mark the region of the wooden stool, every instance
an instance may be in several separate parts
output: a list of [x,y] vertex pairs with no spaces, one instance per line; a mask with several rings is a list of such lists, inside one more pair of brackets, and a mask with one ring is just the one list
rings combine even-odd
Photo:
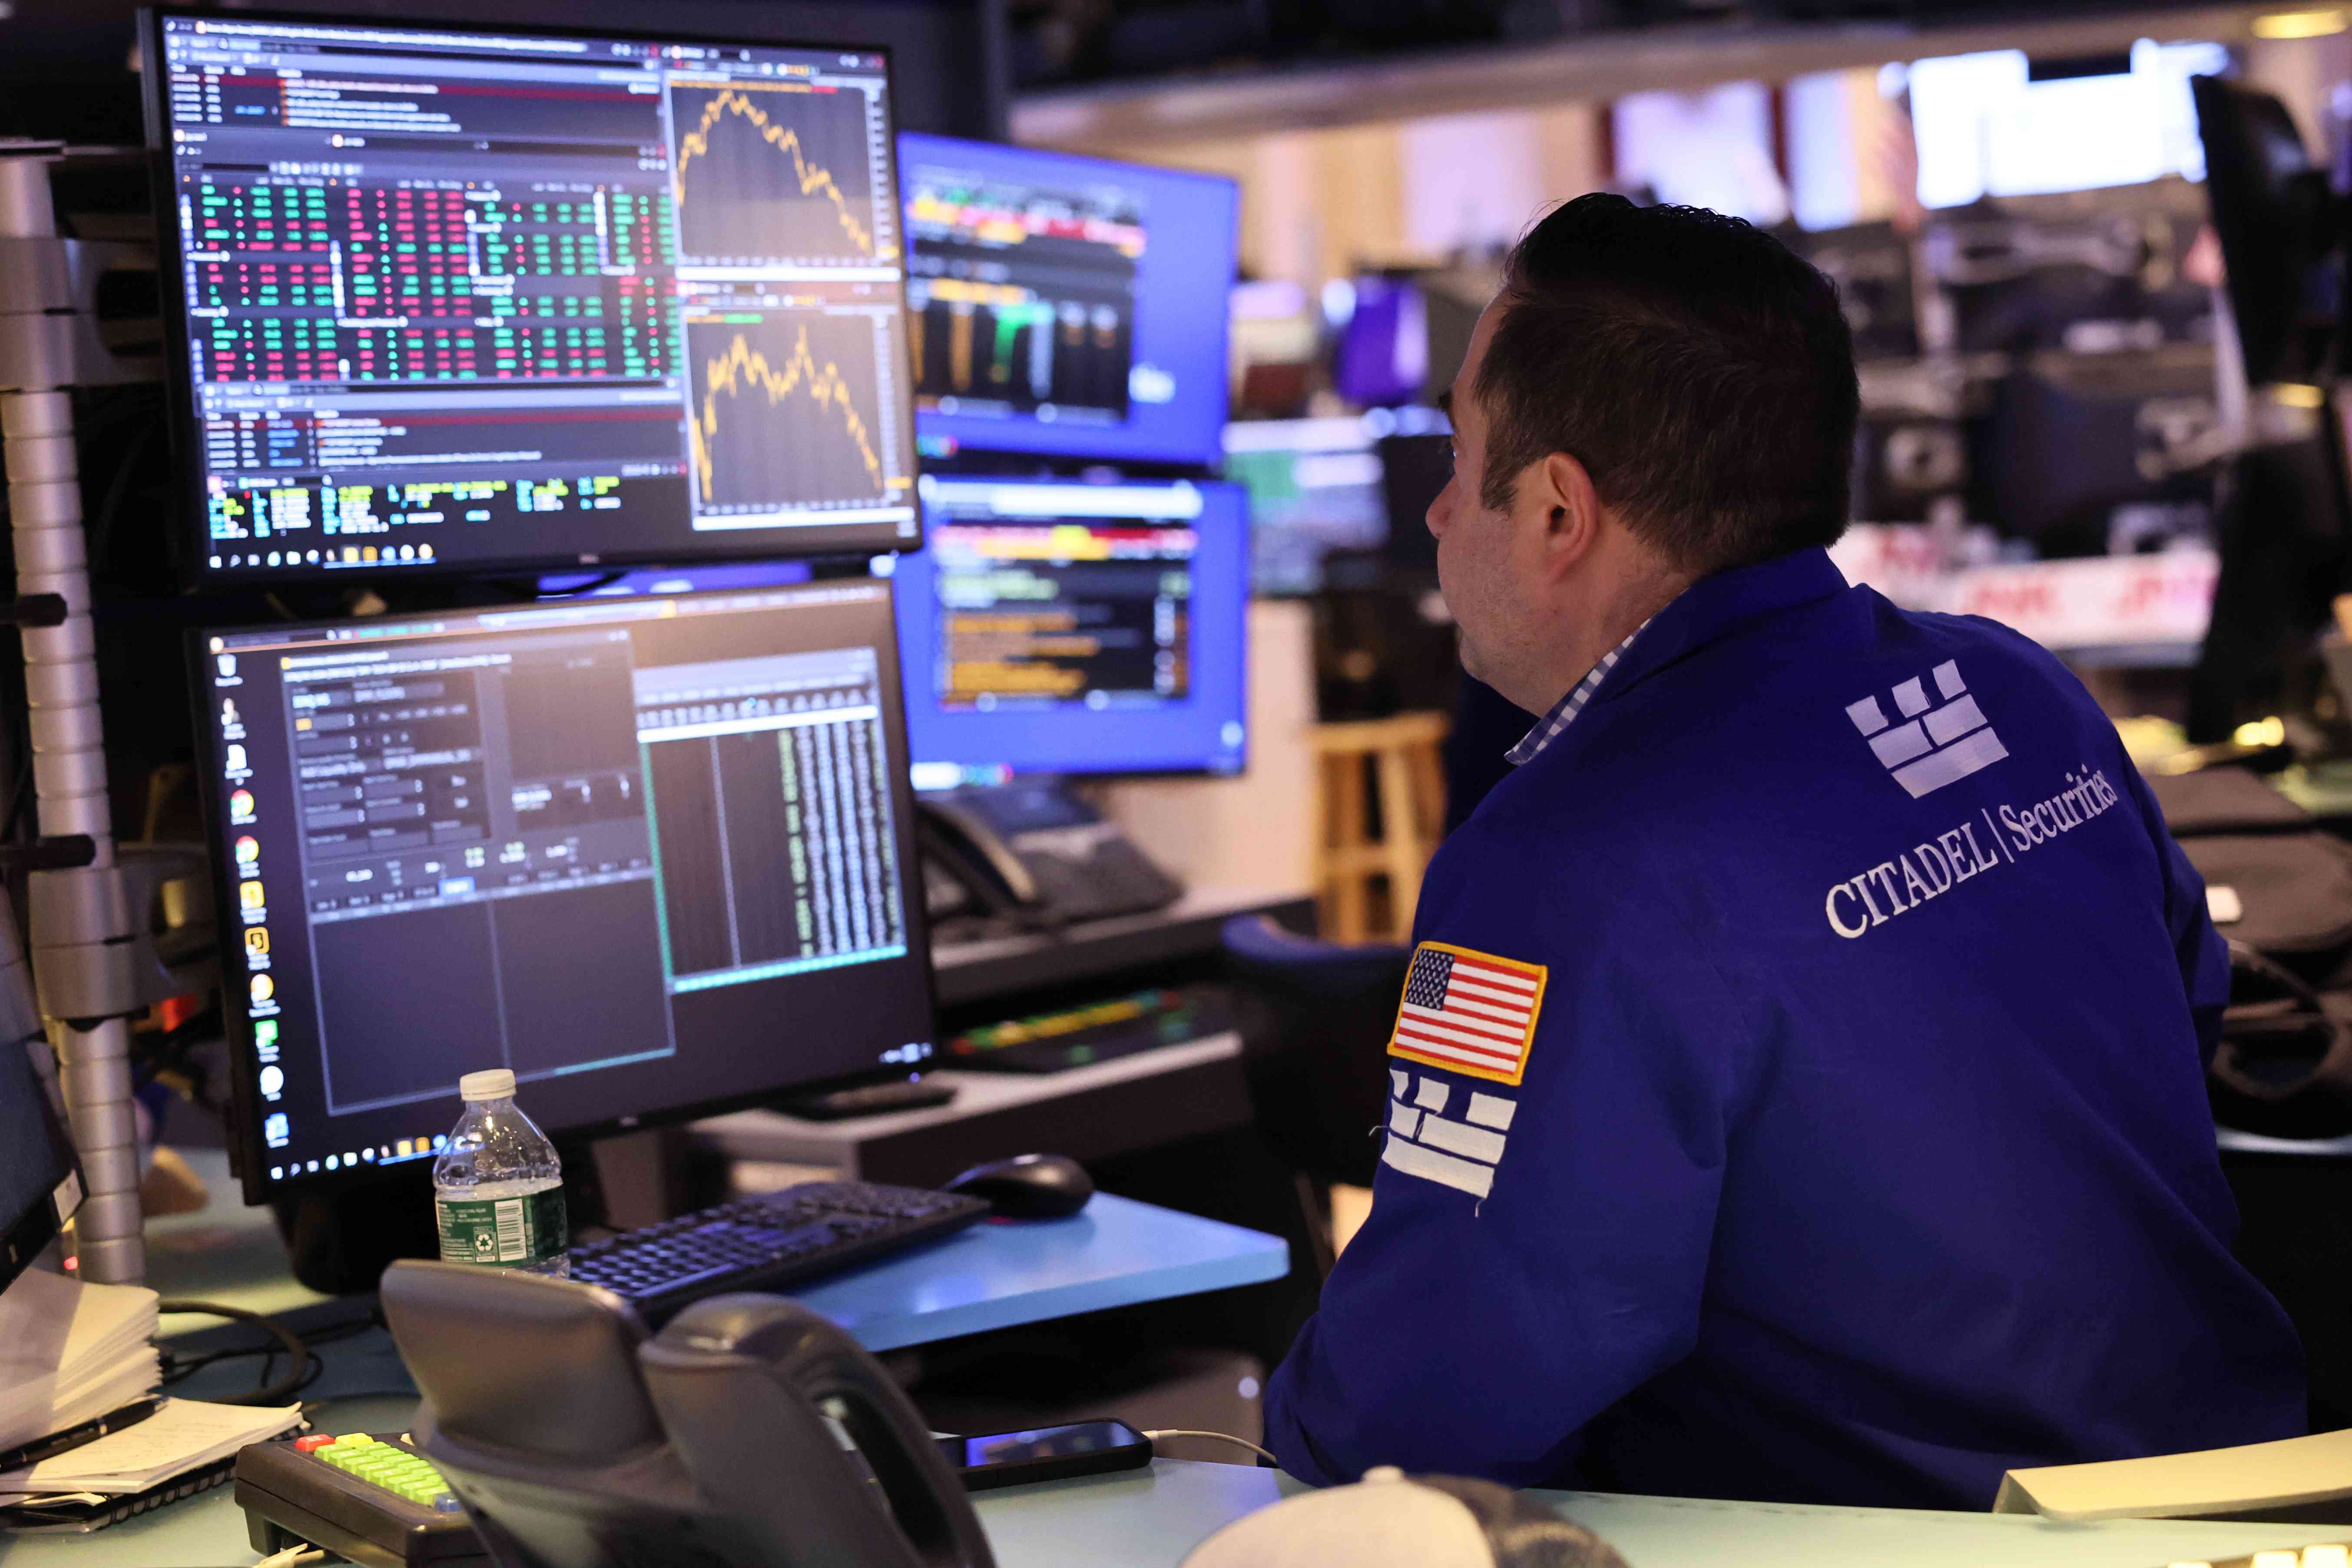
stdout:
[[[1402,940],[1409,934],[1423,873],[1444,828],[1444,789],[1438,748],[1450,726],[1446,715],[1423,712],[1382,719],[1317,725],[1310,733],[1318,770],[1318,893],[1325,935],[1335,941]],[[1372,837],[1370,779],[1375,776],[1381,834]],[[1385,908],[1376,911],[1375,882],[1385,883]]]

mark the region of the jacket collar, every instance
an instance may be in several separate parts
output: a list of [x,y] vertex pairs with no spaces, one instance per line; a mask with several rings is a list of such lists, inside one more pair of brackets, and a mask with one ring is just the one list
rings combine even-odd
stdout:
[[1605,704],[1622,696],[1648,677],[1764,615],[1828,598],[1846,590],[1849,585],[1824,549],[1816,547],[1700,578],[1653,618],[1633,641],[1591,700]]

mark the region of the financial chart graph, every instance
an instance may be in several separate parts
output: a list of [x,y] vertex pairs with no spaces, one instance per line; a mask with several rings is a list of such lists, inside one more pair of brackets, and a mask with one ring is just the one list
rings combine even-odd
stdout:
[[722,85],[674,84],[671,94],[673,193],[678,210],[682,259],[714,262],[887,261],[896,257],[896,246],[887,205],[875,201],[877,131],[866,92],[740,80]]
[[1116,185],[1075,191],[1007,183],[951,171],[917,166],[908,170],[908,228],[913,246],[908,285],[911,344],[920,407],[1027,414],[1051,406],[1060,416],[1118,423],[1129,413],[1137,277],[1147,239],[1140,202]]
[[887,320],[872,315],[814,315],[688,321],[688,344],[694,381],[690,421],[693,476],[698,508],[702,513],[763,512],[815,506],[871,504],[887,498],[902,480],[891,473],[892,446],[879,424],[877,382],[890,352]]
[[928,277],[909,283],[910,323],[920,393],[932,403],[941,397],[1001,401],[1024,413],[1049,404],[1076,411],[1096,410],[1116,419],[1128,413],[1132,349],[1131,308],[1113,300],[1049,299],[1021,285]]

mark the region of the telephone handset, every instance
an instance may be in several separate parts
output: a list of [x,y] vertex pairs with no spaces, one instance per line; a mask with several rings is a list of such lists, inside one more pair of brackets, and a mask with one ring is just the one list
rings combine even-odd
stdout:
[[[738,1294],[709,1299],[681,1314],[638,1355],[657,1408],[699,1490],[725,1514],[746,1518],[772,1509],[785,1516],[786,1562],[993,1566],[992,1554],[968,1497],[915,1406],[875,1358],[834,1322],[783,1297]],[[856,1472],[862,1463],[882,1508],[866,1507]]]
[[1160,909],[1182,896],[1183,886],[1150,862],[1118,829],[1066,789],[1058,779],[1036,779],[922,797],[918,803],[917,841],[928,862],[927,894],[934,917],[946,917],[977,904],[980,913],[1050,925]]
[[918,802],[917,838],[920,852],[987,914],[1005,914],[1035,909],[1041,900],[1034,877],[992,827],[968,806],[940,798]]
[[412,1438],[463,1500],[494,1568],[627,1568],[646,1563],[692,1561],[708,1568],[801,1568],[843,1562],[888,1568],[994,1568],[992,1556],[964,1490],[913,1405],[870,1354],[831,1322],[784,1298],[749,1294],[715,1297],[686,1310],[652,1342],[623,1299],[586,1283],[475,1266],[402,1260],[384,1273],[381,1299],[397,1346],[425,1399]]

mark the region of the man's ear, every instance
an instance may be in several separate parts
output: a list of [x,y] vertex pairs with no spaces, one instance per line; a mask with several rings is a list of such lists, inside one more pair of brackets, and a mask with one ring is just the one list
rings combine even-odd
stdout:
[[1540,502],[1543,517],[1545,559],[1552,575],[1573,567],[1596,547],[1601,532],[1601,508],[1598,494],[1588,470],[1575,456],[1565,453],[1554,453],[1531,466],[1521,486],[1530,500]]

